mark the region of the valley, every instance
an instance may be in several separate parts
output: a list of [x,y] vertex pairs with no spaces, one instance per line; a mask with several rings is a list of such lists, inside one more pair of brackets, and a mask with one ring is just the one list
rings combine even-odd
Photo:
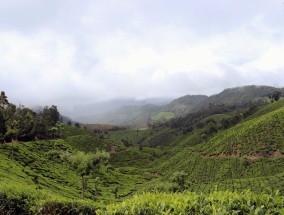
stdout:
[[[26,113],[23,107],[14,110],[19,124],[12,123],[13,114],[7,118],[8,103],[2,106],[1,112],[4,124],[1,135],[3,142],[0,146],[0,214],[284,214],[284,99],[271,97],[275,91],[283,91],[283,88],[247,86],[224,90],[219,94],[211,96],[183,97],[152,112],[151,119],[145,115],[142,124],[135,126],[92,125],[88,124],[77,127],[61,123],[58,118],[55,124],[50,123],[40,139],[32,127],[27,141],[24,128],[21,134],[20,125],[25,122],[19,113]],[[39,119],[38,113],[34,113],[34,122]],[[45,115],[41,115],[44,123]],[[13,130],[12,134],[7,132]]]

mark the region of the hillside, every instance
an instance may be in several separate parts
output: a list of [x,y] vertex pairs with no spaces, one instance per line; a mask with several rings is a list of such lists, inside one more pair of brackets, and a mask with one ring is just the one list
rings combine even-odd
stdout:
[[279,109],[263,115],[259,117],[249,120],[223,132],[218,133],[215,137],[211,139],[205,144],[199,147],[200,153],[211,155],[219,155],[241,157],[246,155],[249,156],[277,156],[278,152],[280,157],[282,151],[284,154],[284,109],[283,107]]
[[[283,136],[284,102],[280,101],[262,107],[247,119],[228,129],[221,130],[207,141],[201,140],[202,129],[185,135],[181,135],[174,141],[165,148],[169,148],[169,153],[159,159],[155,160],[152,164],[155,170],[167,178],[176,171],[185,173],[187,182],[190,190],[197,192],[212,192],[217,185],[219,190],[238,190],[249,189],[255,192],[264,192],[267,190],[279,190],[284,193],[283,185],[284,169],[284,153]],[[157,182],[157,186],[161,189],[170,189],[165,186]],[[259,116],[261,112],[263,115]]]
[[98,123],[99,124],[104,124],[119,125],[137,127],[146,127],[149,119],[151,115],[159,111],[160,110],[160,106],[147,104],[149,105],[137,106],[124,106],[114,111],[108,112],[104,114],[99,115],[92,117],[87,117],[86,122],[90,124],[94,122]]
[[177,116],[185,115],[187,113],[192,112],[191,107],[197,105],[204,100],[208,98],[207,96],[203,95],[187,95],[182,97],[181,97],[174,100],[169,104],[162,108],[161,110],[174,113]]
[[[0,209],[0,214],[64,214],[67,209],[72,214],[113,214],[135,213],[142,210],[146,214],[178,214],[187,211],[202,213],[206,210],[210,214],[213,210],[227,214],[241,211],[245,214],[257,213],[261,210],[265,213],[280,212],[283,207],[284,185],[284,98],[272,103],[232,108],[225,106],[201,110],[167,121],[168,114],[173,112],[156,112],[160,120],[165,116],[164,123],[155,124],[146,129],[128,128],[109,125],[92,124],[81,128],[55,123],[56,128],[49,128],[45,137],[41,140],[11,140],[0,145],[0,203],[6,207]],[[122,113],[126,116],[133,116],[134,121],[156,109],[160,110],[158,106],[147,105],[140,109],[136,107],[127,107]],[[201,103],[210,98],[198,97],[196,101]],[[195,104],[197,103],[181,100],[185,104]],[[175,201],[169,205],[175,198],[187,201]],[[264,200],[271,197],[270,203]],[[239,89],[225,93],[231,94]],[[57,133],[51,133],[58,127]],[[24,109],[18,108],[19,114]],[[9,109],[3,109],[5,114]],[[211,202],[212,197],[217,201]]]
[[[98,150],[105,150],[109,151],[115,145],[117,150],[123,150],[124,147],[107,138],[102,139],[98,136],[92,133],[79,129],[73,128],[66,126],[64,130],[64,136],[68,135],[67,139],[59,140],[37,141],[22,143],[12,143],[0,145],[0,182],[1,186],[0,191],[0,196],[6,194],[12,199],[23,198],[28,198],[29,205],[34,207],[26,210],[33,210],[37,211],[50,206],[55,208],[74,203],[78,204],[78,208],[82,207],[82,211],[86,207],[88,208],[101,207],[110,202],[116,201],[116,197],[122,197],[127,196],[140,189],[139,184],[153,177],[142,170],[128,169],[127,171],[122,168],[116,169],[110,168],[110,166],[100,165],[94,174],[86,177],[87,183],[85,191],[85,199],[81,200],[82,181],[80,176],[77,172],[63,157],[67,154],[75,154],[79,151],[84,151],[87,153],[94,153]],[[9,211],[9,207],[10,202],[7,202]],[[1,215],[3,211],[0,206]]]
[[192,112],[198,111],[199,110],[203,108],[208,108],[209,104],[214,105],[218,105],[222,104],[227,105],[239,105],[251,103],[256,102],[263,99],[268,97],[269,96],[275,91],[280,91],[283,97],[284,93],[284,89],[282,88],[278,88],[267,86],[258,86],[252,85],[250,86],[246,86],[231,88],[226,89],[221,92],[221,93],[214,95],[211,96],[197,104],[192,107]]

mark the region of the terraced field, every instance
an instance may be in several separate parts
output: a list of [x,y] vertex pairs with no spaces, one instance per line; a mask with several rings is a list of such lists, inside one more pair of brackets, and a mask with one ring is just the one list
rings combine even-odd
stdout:
[[[241,210],[245,211],[249,214],[270,213],[279,214],[283,213],[284,179],[284,102],[280,101],[262,107],[252,115],[231,128],[219,131],[206,140],[201,140],[202,130],[195,129],[185,134],[179,128],[161,127],[157,129],[141,130],[133,129],[105,132],[97,134],[86,130],[66,126],[63,130],[61,139],[53,140],[0,144],[0,206],[5,205],[1,210],[11,214],[17,214],[22,210],[28,213],[51,214],[56,210],[64,211],[63,208],[68,208],[78,214],[82,212],[91,214],[95,211],[100,214],[135,214],[139,210],[146,214],[177,214],[181,211],[215,214],[221,213],[228,214]],[[63,158],[67,154],[75,154],[80,151],[87,153],[95,153],[99,150],[104,150],[110,153],[109,163],[100,165],[92,174],[85,176],[86,182],[82,181],[82,176]],[[182,206],[175,200],[172,205],[168,205],[175,198],[187,199]],[[218,122],[224,117],[228,117],[228,114],[213,115]],[[137,193],[142,193],[146,191],[154,191],[152,193],[131,197]],[[186,194],[169,194],[169,192],[177,192],[186,190]],[[82,200],[82,185],[85,189],[85,198]],[[222,195],[227,195],[230,200],[225,201]],[[202,207],[207,208],[205,212],[201,212]],[[212,198],[217,198],[216,202],[212,203]],[[204,122],[211,118],[207,118],[200,120]],[[181,178],[173,179],[174,175]],[[251,199],[250,203],[244,199]],[[135,205],[130,208],[131,203]]]

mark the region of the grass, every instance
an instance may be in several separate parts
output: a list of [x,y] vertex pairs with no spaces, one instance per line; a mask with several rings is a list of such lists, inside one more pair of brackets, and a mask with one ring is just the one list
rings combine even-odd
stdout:
[[172,112],[160,112],[151,117],[152,120],[155,121],[166,121],[171,119],[175,117],[175,114]]

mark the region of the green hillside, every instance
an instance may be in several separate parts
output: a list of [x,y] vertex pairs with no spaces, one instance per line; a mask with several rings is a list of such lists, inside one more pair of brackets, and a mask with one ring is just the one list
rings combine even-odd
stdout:
[[[14,125],[7,115],[9,109],[3,109],[3,115],[7,120],[2,134],[4,143],[0,144],[0,214],[147,214],[283,214],[284,175],[284,99],[266,105],[260,104],[247,107],[235,107],[231,109],[224,106],[204,110],[167,121],[154,124],[149,128],[142,129],[106,126],[102,129],[90,128],[78,128],[54,122],[54,127],[45,127],[42,139],[38,138],[36,130],[32,130],[35,139],[24,141],[26,129],[21,132],[21,140],[17,140],[17,129],[24,127],[19,124]],[[16,118],[27,112],[33,114],[31,120],[41,120],[40,115],[20,108],[14,109]],[[160,112],[156,115],[160,120],[165,114]],[[10,130],[14,132],[12,138],[8,138]]]
[[[118,169],[114,169],[110,166],[101,165],[93,175],[87,176],[88,185],[85,194],[85,200],[81,202],[81,193],[82,181],[75,169],[64,160],[64,154],[69,153],[74,154],[78,150],[89,152],[95,152],[100,149],[108,150],[110,146],[116,144],[111,140],[106,138],[102,140],[96,135],[89,132],[88,135],[81,135],[87,131],[69,127],[65,127],[65,133],[74,134],[63,140],[36,141],[21,143],[12,143],[0,145],[0,185],[0,195],[8,194],[9,198],[28,198],[33,210],[38,210],[50,201],[54,201],[56,204],[77,202],[81,205],[98,206],[102,207],[107,203],[116,201],[116,196],[124,197],[132,193],[139,188],[141,182],[149,180],[150,176],[141,171]],[[73,131],[78,130],[77,134]],[[116,194],[113,193],[116,188]]]
[[[214,190],[216,186],[221,190],[241,191],[245,189],[249,189],[257,193],[266,192],[269,190],[279,190],[284,194],[284,185],[283,181],[284,171],[284,154],[283,135],[284,111],[283,102],[279,101],[268,105],[261,108],[251,116],[252,120],[246,120],[231,128],[225,130],[221,130],[207,141],[201,141],[200,138],[201,133],[197,131],[184,135],[180,135],[167,147],[168,153],[156,160],[151,164],[154,168],[154,170],[163,176],[160,181],[155,182],[157,189],[166,190],[170,190],[175,189],[172,184],[164,185],[169,182],[168,178],[176,172],[184,172],[186,176],[186,183],[189,190],[196,192],[210,193]],[[258,117],[259,113],[268,112]],[[199,121],[205,121],[207,117]]]
[[[225,131],[219,133],[213,138],[206,143],[201,146],[197,147],[199,153],[211,155],[227,155],[239,157],[246,156],[270,156],[278,156],[278,152],[284,152],[284,107],[279,108],[279,109],[263,115],[259,117],[249,120],[234,127]],[[260,111],[255,114],[258,114],[262,111]]]
[[166,121],[171,119],[175,117],[175,114],[171,112],[159,112],[150,118],[154,121]]
[[169,104],[164,106],[161,110],[165,112],[171,112],[178,116],[183,115],[184,115],[187,113],[191,112],[191,110],[192,106],[196,105],[203,101],[207,99],[208,97],[204,95],[188,95],[181,97],[174,100]]
[[192,107],[192,112],[198,111],[200,109],[208,107],[209,104],[213,104],[216,105],[220,104],[231,105],[241,105],[257,102],[261,102],[274,93],[272,92],[278,91],[282,93],[282,97],[284,94],[284,89],[282,88],[278,88],[266,86],[258,86],[252,85],[250,86],[246,86],[231,88],[226,89],[219,93],[211,96],[197,104]]
[[160,106],[148,104],[149,105],[135,106],[124,106],[114,111],[109,112],[98,117],[97,122],[98,123],[103,123],[115,125],[121,125],[126,126],[144,128],[142,127],[147,127],[147,123],[149,119],[150,116],[155,113],[159,112]]
[[248,120],[259,117],[265,114],[269,113],[278,109],[282,107],[284,107],[284,99],[280,99],[279,101],[275,102],[272,103],[261,108],[255,113],[251,116],[246,119]]

